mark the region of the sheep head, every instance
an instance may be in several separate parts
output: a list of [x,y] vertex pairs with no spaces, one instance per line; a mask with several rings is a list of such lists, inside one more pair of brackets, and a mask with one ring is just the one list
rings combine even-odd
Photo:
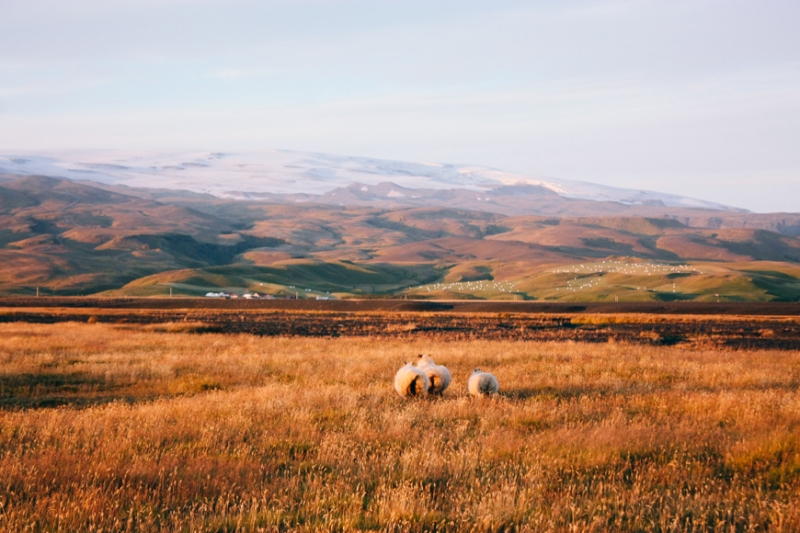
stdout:
[[433,359],[427,354],[420,354],[418,357],[417,366],[421,366],[429,364],[434,365],[435,363]]

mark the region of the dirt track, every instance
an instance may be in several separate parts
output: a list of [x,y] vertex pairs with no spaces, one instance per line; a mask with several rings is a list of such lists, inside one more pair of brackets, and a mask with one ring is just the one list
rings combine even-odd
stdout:
[[661,345],[675,344],[729,348],[800,350],[800,317],[795,304],[743,304],[725,315],[718,304],[619,304],[625,310],[611,310],[609,304],[538,304],[505,302],[419,302],[399,300],[334,301],[229,301],[190,299],[155,300],[120,300],[74,299],[55,302],[43,299],[34,303],[50,303],[52,307],[31,305],[31,299],[15,302],[28,305],[10,305],[8,300],[0,301],[0,322],[18,321],[43,323],[96,321],[108,323],[150,325],[178,323],[177,329],[277,336],[324,336],[422,337],[440,340],[495,339],[547,341],[620,342]]

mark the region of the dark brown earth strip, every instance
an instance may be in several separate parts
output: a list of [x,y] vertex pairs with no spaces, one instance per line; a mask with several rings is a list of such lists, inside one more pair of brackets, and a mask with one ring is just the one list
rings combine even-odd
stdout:
[[729,316],[678,316],[628,315],[624,317],[603,315],[569,315],[509,313],[483,314],[451,311],[441,312],[334,312],[272,311],[265,309],[154,309],[0,308],[0,322],[22,322],[43,323],[96,321],[124,325],[153,325],[169,323],[198,324],[188,331],[254,334],[267,336],[362,337],[427,338],[444,341],[477,339],[531,341],[621,342],[652,345],[687,345],[744,349],[771,349],[800,350],[800,320],[796,318]]

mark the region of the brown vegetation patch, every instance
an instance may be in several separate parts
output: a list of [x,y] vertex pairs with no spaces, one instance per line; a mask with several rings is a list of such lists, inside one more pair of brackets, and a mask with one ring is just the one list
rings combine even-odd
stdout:
[[[384,302],[354,302],[350,309],[364,307],[362,311],[323,311],[310,306],[278,309],[252,307],[204,308],[114,308],[0,308],[0,322],[23,322],[40,323],[79,322],[147,325],[150,330],[195,333],[221,332],[254,334],[264,336],[364,337],[414,339],[444,341],[474,340],[573,341],[598,343],[619,342],[632,344],[700,346],[739,349],[800,349],[800,318],[792,316],[658,315],[642,313],[604,314],[577,314],[568,306],[555,306],[553,313],[497,312],[465,312],[462,303],[397,301],[396,312],[379,311]],[[509,305],[504,308],[510,311],[524,309]],[[348,302],[325,302],[331,304]]]

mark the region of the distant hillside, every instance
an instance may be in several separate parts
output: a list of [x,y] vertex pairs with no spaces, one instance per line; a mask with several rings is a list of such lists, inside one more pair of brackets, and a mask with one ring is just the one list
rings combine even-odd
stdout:
[[245,198],[234,201],[218,198],[210,194],[171,189],[145,189],[83,181],[89,186],[140,198],[204,210],[209,205],[232,205],[234,211],[240,209],[242,201],[251,204],[284,204],[288,206],[325,205],[337,207],[361,207],[385,210],[399,210],[422,207],[445,207],[511,216],[530,216],[562,218],[631,218],[672,219],[692,228],[733,229],[763,229],[789,236],[800,236],[800,213],[777,213],[757,214],[734,209],[671,207],[655,202],[647,204],[630,204],[601,199],[589,200],[565,197],[542,185],[495,185],[479,190],[454,187],[443,189],[412,189],[390,182],[381,182],[373,185],[357,182],[320,194],[298,193],[285,194],[267,193],[248,193]]
[[145,200],[66,180],[41,177],[26,177],[0,183],[0,292],[17,293],[38,285],[56,294],[83,294],[116,287],[141,276],[170,269],[231,263],[238,254],[252,248],[280,245],[283,241],[235,233],[238,223],[185,207]]
[[[372,188],[360,182],[317,197],[314,203],[303,197],[242,201],[184,191],[143,189],[35,176],[18,177],[0,175],[0,294],[32,294],[37,286],[47,294],[131,294],[145,296],[166,293],[199,295],[211,290],[239,291],[254,290],[277,295],[343,297],[388,295],[416,297],[553,299],[558,300],[623,300],[715,299],[764,301],[800,299],[800,214],[759,214],[679,207],[634,205],[568,198],[536,185],[497,186],[479,193],[465,189],[429,190],[400,188],[389,182]],[[604,268],[611,260],[630,266],[630,272]],[[552,210],[545,215],[516,215],[526,210]],[[669,270],[687,265],[697,271]],[[643,274],[631,274],[641,264]],[[591,216],[574,216],[582,210]]]
[[369,264],[357,265],[350,262],[297,259],[277,262],[269,266],[256,266],[244,264],[160,273],[133,281],[116,291],[109,291],[107,295],[163,296],[170,287],[180,294],[201,296],[210,291],[240,294],[245,291],[282,297],[301,297],[305,298],[358,296],[363,297],[396,293],[414,285],[429,283],[441,279],[444,269],[430,264],[413,265]]

